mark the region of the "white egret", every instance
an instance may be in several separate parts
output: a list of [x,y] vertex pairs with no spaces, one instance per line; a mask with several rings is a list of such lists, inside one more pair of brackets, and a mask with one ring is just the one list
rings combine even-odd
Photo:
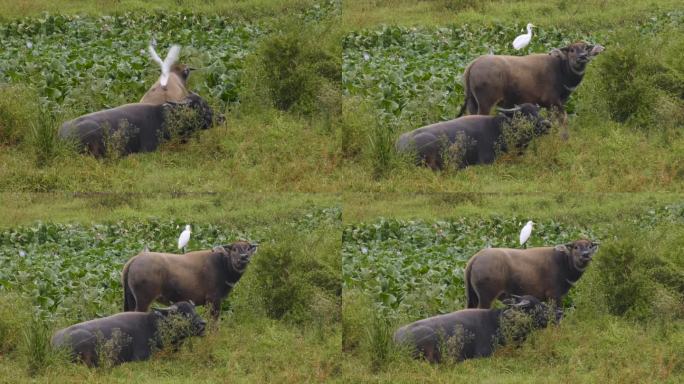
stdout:
[[191,233],[191,227],[190,225],[186,225],[185,229],[180,235],[178,241],[178,248],[181,249],[185,252],[185,248],[189,241]]
[[533,221],[528,221],[524,227],[522,229],[520,235],[520,244],[521,246],[526,243],[526,242],[529,238],[531,234],[533,226]]
[[154,49],[154,45],[151,43],[149,46],[149,51],[152,58],[155,62],[160,65],[162,72],[160,79],[160,85],[165,89],[168,82],[171,67],[178,59],[180,51],[180,46],[174,44],[170,49],[166,57],[163,61],[161,59]]
[[530,43],[532,36],[532,27],[536,27],[531,23],[527,23],[527,34],[523,34],[516,37],[513,42],[512,45],[514,49],[519,50],[525,47]]

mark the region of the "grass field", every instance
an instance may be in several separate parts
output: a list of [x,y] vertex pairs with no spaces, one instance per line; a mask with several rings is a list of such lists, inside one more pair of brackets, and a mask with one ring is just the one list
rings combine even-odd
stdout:
[[[493,1],[459,0],[242,0],[68,0],[0,1],[0,266],[0,382],[363,382],[380,383],[451,382],[676,383],[684,381],[684,242],[684,65],[684,11],[676,0]],[[186,222],[195,229],[190,247],[200,249],[246,237],[262,244],[246,274],[224,305],[224,315],[204,338],[195,338],[177,352],[163,351],[150,361],[96,369],[70,364],[44,346],[49,334],[58,327],[121,310],[120,271],[124,262],[146,246],[169,252]],[[455,117],[463,101],[462,74],[468,63],[485,53],[516,54],[509,44],[529,21],[536,25],[533,42],[523,53],[543,53],[581,38],[607,47],[589,66],[585,78],[568,102],[570,138],[563,140],[557,123],[546,136],[536,138],[522,154],[504,154],[492,165],[431,171],[395,154],[394,142],[402,132]],[[463,268],[470,255],[486,246],[514,246],[519,229],[530,218],[538,224],[529,243],[534,246],[562,243],[583,235],[602,242],[592,266],[567,298],[562,325],[537,332],[520,348],[504,347],[491,358],[437,366],[411,359],[391,343],[391,333],[401,324],[464,307]],[[153,37],[162,56],[174,42],[183,45],[181,61],[199,68],[188,82],[225,120],[209,130],[194,133],[186,143],[173,138],[154,153],[94,157],[79,153],[55,135],[63,121],[94,111],[139,100],[160,73],[145,51]]]
[[[344,190],[388,192],[410,191],[423,192],[461,191],[472,192],[570,191],[574,192],[681,191],[684,176],[681,159],[684,112],[681,63],[675,56],[682,48],[682,12],[670,1],[643,2],[595,1],[566,2],[436,1],[416,2],[390,0],[370,2],[349,2],[344,4],[342,23],[347,33],[343,42],[343,116],[339,127],[343,156],[347,161],[341,172],[347,175]],[[510,43],[528,21],[537,25],[534,39],[524,53],[544,53],[578,39],[604,44],[606,51],[589,64],[585,78],[568,103],[570,140],[562,141],[556,125],[550,134],[536,139],[522,156],[507,154],[491,165],[435,172],[413,166],[394,153],[394,141],[402,132],[455,117],[463,101],[461,78],[465,66],[475,58],[491,51],[497,54],[514,54]]]
[[[30,212],[17,216],[3,203],[3,217],[13,217],[12,222],[4,222],[0,235],[0,257],[3,267],[0,273],[0,331],[3,340],[0,349],[0,369],[3,382],[118,382],[134,380],[141,382],[184,382],[188,380],[252,382],[325,382],[339,372],[340,340],[340,260],[339,255],[340,209],[335,196],[279,196],[243,197],[236,194],[227,196],[151,197],[128,197],[125,202],[118,201],[122,196],[86,196],[65,198],[58,196],[32,196],[30,206],[42,210],[41,215]],[[174,251],[176,238],[187,221],[194,226],[189,249],[205,249],[242,238],[260,242],[260,248],[247,272],[224,304],[222,319],[202,338],[193,339],[177,353],[162,351],[152,361],[92,370],[72,364],[41,346],[54,329],[76,322],[120,312],[122,305],[120,271],[125,261],[146,246],[153,250]],[[213,209],[222,213],[203,217],[182,213],[189,210],[209,212]],[[4,196],[4,201],[20,205],[26,194],[18,197]],[[90,209],[102,203],[110,204],[110,209]]]
[[[343,350],[346,356],[342,372],[351,382],[384,382],[391,383],[472,381],[481,382],[545,382],[676,383],[684,379],[684,361],[680,352],[684,346],[684,300],[681,289],[684,283],[684,261],[680,252],[684,219],[684,199],[676,195],[625,194],[537,195],[393,195],[345,198],[345,222],[342,247],[344,292],[343,301]],[[565,317],[560,325],[535,333],[521,348],[507,347],[498,350],[492,358],[437,365],[411,359],[408,354],[391,343],[391,335],[401,325],[423,318],[465,308],[463,269],[469,257],[486,246],[516,247],[519,230],[528,219],[536,222],[530,246],[557,244],[584,237],[600,241],[601,245],[589,269],[565,300]]]

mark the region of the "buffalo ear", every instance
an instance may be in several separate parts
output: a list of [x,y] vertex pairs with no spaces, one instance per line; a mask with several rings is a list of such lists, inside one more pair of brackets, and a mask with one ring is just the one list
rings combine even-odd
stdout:
[[565,47],[560,49],[556,48],[552,49],[549,53],[549,55],[556,57],[562,58],[566,56],[568,51],[567,47]]
[[568,250],[570,250],[572,246],[572,243],[570,243],[566,244],[556,245],[554,248],[555,251],[567,254],[571,252]]
[[251,254],[253,254],[257,251],[258,247],[259,244],[255,243],[250,243],[248,248],[248,252]]

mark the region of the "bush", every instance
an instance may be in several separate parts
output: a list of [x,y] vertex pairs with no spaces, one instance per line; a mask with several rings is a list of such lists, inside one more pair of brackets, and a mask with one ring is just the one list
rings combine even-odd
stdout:
[[29,145],[35,156],[36,164],[40,167],[48,165],[60,154],[63,153],[69,149],[69,144],[59,139],[58,134],[60,119],[56,116],[48,111],[44,108],[41,108],[35,120],[31,122],[30,127],[31,129],[27,144]]
[[22,86],[12,85],[0,85],[0,144],[14,145],[19,143],[24,140],[31,125],[38,115],[38,110],[37,95],[30,89]]
[[[670,60],[671,51],[681,49],[681,38],[672,38],[681,33],[674,30],[669,30],[650,38],[640,35],[636,30],[619,34],[615,39],[618,43],[610,46],[602,55],[602,59],[597,64],[597,73],[599,81],[599,97],[604,99],[611,119],[617,122],[624,123],[646,130],[670,128],[684,120],[684,105],[681,98],[684,93],[684,77],[681,66],[677,60]],[[651,53],[645,54],[643,46],[648,46]]]
[[[615,241],[602,245],[595,259],[596,278],[600,281],[600,290],[604,296],[608,312],[614,315],[624,316],[641,321],[678,318],[684,316],[684,300],[681,289],[684,284],[684,269],[668,258],[664,258],[655,243],[662,239],[652,235],[647,238],[642,235],[634,235],[640,232],[634,228],[629,231],[621,231],[626,235]],[[674,245],[669,242],[663,242],[663,248]]]
[[25,301],[17,294],[3,292],[0,296],[0,355],[5,355],[16,350],[20,343],[21,329],[28,322],[31,317],[29,313],[17,309],[25,307]]
[[259,300],[263,305],[267,316],[276,319],[286,319],[297,323],[314,322],[320,325],[331,324],[339,320],[340,316],[341,284],[339,258],[339,238],[328,231],[316,231],[308,235],[303,234],[292,228],[286,228],[272,234],[271,242],[261,245],[251,267],[252,280],[256,283]]
[[251,97],[252,101],[263,102],[257,99],[267,98],[275,108],[285,111],[292,111],[308,115],[318,114],[322,115],[339,114],[341,78],[341,57],[323,44],[318,38],[325,35],[320,29],[325,28],[325,24],[314,26],[302,26],[300,20],[288,20],[283,23],[279,31],[265,38],[248,61],[252,61],[248,67],[253,67],[255,72],[246,74],[247,101]]
[[25,355],[27,357],[28,371],[30,375],[34,375],[40,372],[52,362],[50,341],[51,335],[51,328],[48,322],[40,313],[36,313],[23,331]]

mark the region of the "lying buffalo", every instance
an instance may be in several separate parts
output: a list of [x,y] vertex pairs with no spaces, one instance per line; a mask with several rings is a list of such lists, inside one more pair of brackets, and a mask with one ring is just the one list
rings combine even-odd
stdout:
[[59,137],[63,139],[74,140],[88,152],[96,156],[102,156],[112,150],[124,154],[153,151],[157,149],[161,141],[169,139],[172,133],[182,138],[186,138],[193,131],[199,129],[207,129],[212,125],[213,117],[213,111],[203,98],[195,94],[191,94],[182,102],[178,103],[168,102],[160,105],[139,103],[127,104],[119,107],[88,114],[66,122],[61,127],[59,131]]
[[575,284],[585,271],[598,247],[597,243],[586,240],[578,240],[567,244],[554,247],[544,247],[524,249],[490,248],[481,250],[470,259],[465,270],[466,295],[468,308],[489,308],[494,300],[505,294],[532,295],[542,300],[553,299],[558,307],[571,287]]
[[502,309],[466,309],[417,321],[402,327],[394,333],[395,342],[410,349],[415,358],[422,357],[433,363],[441,362],[447,357],[459,361],[466,359],[491,356],[498,345],[502,345],[509,341],[521,343],[532,330],[546,327],[551,322],[560,320],[562,313],[560,309],[553,310],[533,296],[514,297],[506,302],[506,307]]
[[[488,164],[494,161],[498,152],[508,152],[510,144],[518,148],[524,148],[530,142],[533,137],[547,132],[551,124],[539,115],[539,107],[531,104],[524,104],[508,110],[500,109],[500,114],[496,116],[467,116],[426,126],[401,135],[397,141],[396,147],[399,152],[416,154],[416,160],[427,165],[433,169],[443,169],[446,159],[453,161],[460,167],[478,164]],[[515,143],[509,143],[504,139],[504,130],[507,126],[510,130],[517,130]],[[521,130],[522,124],[514,124],[512,119],[516,116],[531,124],[531,129],[525,131]]]
[[[206,323],[196,312],[193,303],[179,302],[167,308],[155,309],[148,313],[120,313],[107,317],[79,323],[58,331],[52,336],[52,347],[57,348],[65,348],[71,353],[74,359],[78,359],[90,366],[96,366],[104,359],[111,359],[113,364],[131,361],[146,360],[152,355],[153,351],[169,346],[178,346],[181,341],[190,336],[203,335]],[[99,355],[106,352],[105,356]]]
[[123,268],[122,282],[124,289],[124,311],[146,311],[155,298],[164,303],[168,303],[183,300],[191,300],[200,305],[208,303],[212,317],[216,318],[220,315],[221,302],[229,293],[244,273],[257,246],[244,241],[239,241],[232,244],[215,247],[211,250],[191,252],[184,254],[157,253],[144,251],[130,259]]
[[581,83],[588,62],[605,49],[599,44],[593,45],[583,42],[577,42],[560,49],[554,49],[548,54],[535,54],[524,56],[486,55],[478,57],[466,68],[463,78],[465,97],[459,116],[467,109],[469,114],[488,115],[493,107],[497,104],[502,107],[509,108],[516,104],[527,103],[534,103],[549,109],[553,108],[561,113],[565,122],[564,106],[570,95]]

